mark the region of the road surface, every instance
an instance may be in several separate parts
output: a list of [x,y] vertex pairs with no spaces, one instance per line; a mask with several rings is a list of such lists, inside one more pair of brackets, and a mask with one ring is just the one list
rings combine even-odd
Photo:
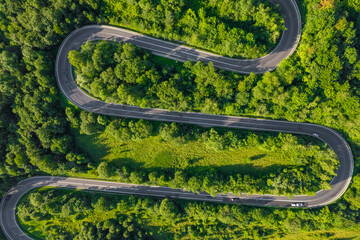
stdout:
[[332,190],[321,190],[313,196],[296,196],[291,199],[282,196],[266,195],[247,195],[235,196],[231,194],[218,196],[213,198],[206,193],[197,194],[167,187],[149,186],[119,183],[94,180],[57,177],[35,177],[24,180],[12,188],[2,199],[0,214],[0,224],[8,239],[20,240],[32,238],[25,235],[19,227],[15,218],[15,210],[16,204],[22,195],[34,188],[45,186],[82,189],[159,197],[163,197],[184,199],[213,202],[220,202],[258,206],[285,207],[291,207],[292,203],[303,202],[305,207],[317,207],[324,206],[339,199],[350,184],[354,166],[352,153],[350,148],[342,136],[332,129],[322,126],[312,124],[226,116],[186,112],[182,113],[158,109],[149,109],[103,102],[91,97],[83,92],[76,84],[73,78],[71,68],[67,58],[69,51],[79,49],[84,42],[95,40],[107,40],[126,41],[150,50],[159,55],[182,61],[190,60],[207,62],[212,61],[217,68],[244,73],[262,73],[270,70],[274,70],[281,60],[291,55],[296,49],[301,33],[301,23],[300,14],[294,0],[273,0],[272,2],[279,4],[284,18],[285,29],[279,44],[270,54],[258,59],[246,60],[232,59],[201,51],[145,36],[125,30],[108,26],[92,25],[81,28],[71,33],[64,41],[59,50],[56,61],[56,75],[59,86],[63,94],[75,105],[85,110],[99,114],[130,118],[193,124],[208,127],[222,127],[260,131],[283,132],[313,136],[327,143],[335,152],[341,162],[336,174],[331,183]]
[[252,72],[259,74],[269,71],[275,70],[282,60],[290,56],[296,49],[301,36],[301,16],[295,0],[272,0],[272,3],[279,4],[284,20],[284,30],[281,36],[279,43],[275,49],[267,55],[256,59],[237,59],[225,57],[174,43],[142,35],[138,33],[115,27],[100,25],[91,25],[80,28],[71,33],[64,41],[60,50],[60,61],[61,67],[66,65],[67,57],[67,53],[71,50],[78,50],[86,41],[102,40],[106,40],[124,42],[130,43],[152,51],[154,54],[184,62],[190,60],[195,62],[199,61],[206,62],[212,61],[217,68],[248,74]]

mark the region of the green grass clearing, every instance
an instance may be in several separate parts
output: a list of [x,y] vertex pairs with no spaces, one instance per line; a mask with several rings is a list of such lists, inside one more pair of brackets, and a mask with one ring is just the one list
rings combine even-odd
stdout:
[[281,239],[288,240],[320,240],[324,239],[331,240],[359,240],[360,238],[360,233],[359,229],[335,229],[337,230],[324,231],[318,230],[320,231],[304,232],[298,233],[295,235],[289,235]]
[[73,135],[75,136],[76,144],[81,150],[89,154],[95,160],[105,160],[113,163],[117,166],[128,166],[151,169],[169,169],[177,167],[190,169],[191,173],[196,174],[214,168],[226,174],[240,173],[244,174],[261,175],[275,170],[281,166],[285,167],[291,165],[299,165],[288,152],[271,152],[254,147],[245,147],[237,150],[217,151],[207,149],[203,143],[193,141],[183,144],[179,144],[168,142],[164,142],[160,136],[151,137],[138,141],[130,141],[126,143],[122,143],[109,136],[104,133],[92,136],[82,135],[73,130]]

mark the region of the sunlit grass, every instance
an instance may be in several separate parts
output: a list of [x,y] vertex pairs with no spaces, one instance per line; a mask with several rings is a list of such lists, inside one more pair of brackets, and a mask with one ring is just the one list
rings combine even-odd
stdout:
[[340,229],[338,230],[318,231],[306,232],[302,232],[286,236],[281,239],[288,240],[316,240],[320,239],[335,240],[345,239],[358,240],[360,239],[360,230],[358,229]]
[[221,172],[229,174],[234,173],[238,173],[258,175],[273,171],[279,166],[299,165],[293,158],[292,150],[286,151],[269,151],[263,150],[257,147],[245,147],[235,150],[216,151],[206,148],[205,144],[198,141],[190,141],[184,144],[168,142],[164,142],[160,136],[151,137],[138,141],[130,141],[122,143],[104,133],[92,136],[82,135],[73,130],[75,138],[76,144],[82,151],[87,153],[96,161],[107,160],[105,161],[113,162],[116,167],[128,166],[151,169],[188,168],[194,175],[202,171],[206,171],[211,167],[215,168]]

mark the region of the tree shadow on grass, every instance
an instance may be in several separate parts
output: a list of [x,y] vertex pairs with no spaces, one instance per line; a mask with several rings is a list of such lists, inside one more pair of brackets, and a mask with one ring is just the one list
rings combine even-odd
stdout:
[[101,159],[102,159],[107,155],[109,154],[110,150],[110,149],[103,139],[100,138],[100,135],[88,135],[80,134],[77,132],[73,132],[73,134],[75,141],[76,148],[77,148],[82,152],[87,153],[88,155],[92,160],[92,162],[97,162]]
[[121,169],[124,165],[129,172],[135,171],[139,171],[147,173],[155,172],[159,174],[164,174],[167,176],[173,176],[176,170],[183,170],[184,173],[190,177],[193,176],[199,177],[208,175],[211,173],[219,174],[225,177],[230,176],[236,176],[237,174],[244,175],[248,175],[253,176],[259,178],[264,175],[271,174],[278,174],[284,170],[284,169],[289,167],[289,165],[283,165],[277,164],[271,165],[266,167],[256,166],[252,163],[243,164],[239,164],[220,166],[189,166],[183,169],[179,168],[175,166],[171,167],[149,167],[145,165],[147,163],[137,162],[133,159],[129,158],[117,158],[119,159],[114,159],[111,163],[115,169]]
[[134,159],[130,158],[118,158],[111,161],[111,165],[115,168],[120,168],[124,166],[128,169],[132,171],[141,170],[143,171],[149,168],[145,168],[144,163],[135,161]]
[[228,176],[236,176],[237,174],[244,175],[248,175],[253,176],[259,178],[265,175],[273,173],[274,174],[278,174],[286,168],[290,166],[286,165],[282,165],[276,164],[269,166],[265,167],[255,166],[251,163],[245,164],[239,164],[220,166],[212,167],[214,166],[199,166],[189,167],[183,170],[190,175],[195,176],[203,175],[204,176],[211,172],[217,173],[225,177]]
[[266,154],[257,154],[259,155],[255,155],[251,157],[250,158],[251,161],[258,160],[263,158],[267,156]]

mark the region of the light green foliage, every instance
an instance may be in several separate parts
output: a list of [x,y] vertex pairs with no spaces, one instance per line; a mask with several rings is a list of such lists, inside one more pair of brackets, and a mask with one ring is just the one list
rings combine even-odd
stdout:
[[[261,56],[270,47],[274,46],[281,30],[281,16],[267,9],[270,3],[246,0],[176,1],[144,0],[138,1],[64,0],[0,0],[0,193],[4,192],[21,179],[36,174],[70,175],[98,177],[97,167],[105,160],[111,160],[112,178],[121,181],[145,182],[178,187],[183,186],[193,191],[206,190],[214,194],[222,191],[290,194],[312,192],[327,187],[336,167],[335,157],[320,145],[295,147],[308,139],[297,141],[286,135],[276,136],[232,133],[218,129],[213,130],[187,126],[170,126],[153,123],[100,117],[94,114],[84,113],[69,104],[59,92],[54,75],[55,56],[61,41],[74,29],[84,25],[113,22],[161,38],[180,40],[223,54],[242,57]],[[335,128],[344,136],[351,146],[355,157],[359,156],[360,130],[359,82],[360,76],[359,43],[359,0],[305,0],[298,2],[302,10],[303,32],[299,47],[293,56],[283,61],[276,71],[261,76],[253,74],[246,76],[214,69],[213,64],[189,63],[181,64],[154,56],[131,45],[85,44],[82,49],[89,57],[73,52],[70,58],[80,73],[77,80],[81,86],[90,89],[100,98],[144,107],[149,106],[232,115],[241,115],[312,122]],[[69,240],[78,234],[80,239],[94,239],[94,232],[99,233],[99,238],[142,238],[172,239],[172,234],[178,238],[220,238],[277,239],[292,232],[288,239],[304,238],[313,239],[354,238],[354,234],[342,234],[349,227],[356,227],[360,221],[358,211],[358,178],[355,177],[352,185],[342,200],[323,210],[299,211],[225,208],[221,210],[201,204],[190,209],[178,206],[177,219],[174,226],[154,211],[148,215],[157,217],[149,228],[143,229],[137,215],[117,216],[109,222],[107,214],[93,214],[94,218],[88,219],[82,215],[96,202],[87,202],[88,198],[70,201],[66,196],[59,203],[50,201],[54,196],[39,198],[35,196],[32,201],[37,207],[22,207],[21,211],[24,219],[38,223],[61,213],[63,205],[67,221],[59,221],[44,228],[48,239],[60,239],[70,233]],[[102,134],[121,139],[104,138],[85,155],[83,149]],[[75,144],[74,137],[80,130],[88,135],[81,135],[82,144]],[[131,211],[152,209],[147,201]],[[130,209],[137,204],[131,200],[129,204],[121,204],[119,209]],[[184,211],[191,217],[189,224],[182,223]],[[101,152],[110,152],[111,157],[103,159]],[[118,208],[110,200],[111,212]],[[78,229],[62,228],[68,224]],[[157,158],[147,150],[155,150]],[[164,220],[168,226],[159,227]],[[359,235],[357,230],[352,229],[352,233]],[[359,166],[357,157],[355,171]]]
[[108,7],[112,10],[107,12],[107,16],[111,23],[133,29],[166,39],[183,41],[190,45],[200,47],[208,50],[214,52],[232,57],[237,56],[247,58],[254,58],[262,56],[271,48],[275,46],[283,28],[281,15],[279,13],[277,8],[269,2],[256,0],[233,0],[227,1],[219,0],[205,1],[207,0],[187,1],[143,1],[120,0],[112,1],[106,0]]
[[172,221],[176,221],[177,212],[178,212],[177,208],[174,204],[173,202],[168,199],[163,199],[161,202],[159,209],[159,211],[162,217],[166,220],[171,222]]
[[106,128],[105,131],[106,132],[117,140],[123,142],[125,142],[131,140],[135,141],[147,138],[152,134],[152,130],[153,126],[147,121],[142,120],[136,121],[131,121],[127,122],[119,119],[117,120],[111,121]]
[[351,209],[355,211],[358,211],[360,208],[360,176],[358,173],[357,175],[353,177],[352,184],[350,188],[346,193],[344,197],[345,199],[349,204]]
[[[108,176],[123,182],[144,183],[169,186],[175,188],[186,188],[196,192],[205,190],[210,191],[214,194],[230,192],[236,193],[245,192],[282,194],[286,195],[312,193],[317,191],[321,188],[328,188],[328,183],[335,174],[338,162],[334,153],[321,144],[316,146],[311,146],[317,142],[305,145],[299,143],[306,140],[287,134],[265,135],[239,131],[226,131],[222,129],[203,129],[172,123],[163,123],[159,126],[143,120],[113,120],[109,124],[105,133],[97,136],[97,141],[89,142],[86,136],[78,136],[76,143],[91,156],[112,162],[106,166],[112,169],[112,174],[101,174],[99,170],[106,165],[102,162],[98,167],[97,174],[102,177]],[[140,138],[130,138],[138,131],[136,126],[143,130],[143,126],[152,126],[152,135]]]
[[[259,76],[242,76],[238,74],[215,70],[212,63],[206,65],[201,63],[169,64],[157,61],[145,51],[133,50],[135,55],[134,59],[146,58],[146,65],[151,73],[145,81],[140,84],[132,85],[127,84],[126,78],[117,73],[120,83],[105,96],[100,95],[105,101],[112,101],[145,107],[157,107],[182,111],[201,111],[206,113],[236,115],[251,115],[278,118],[284,118],[295,121],[307,121],[329,126],[348,133],[350,137],[356,141],[360,141],[360,133],[358,128],[360,107],[358,99],[359,67],[357,34],[358,16],[353,7],[358,5],[355,1],[325,1],[306,0],[304,5],[307,9],[302,37],[298,50],[291,58],[283,61],[276,71]],[[220,1],[210,1],[208,6],[219,7],[219,14],[236,9],[231,1],[220,6]],[[139,4],[138,10],[146,9],[150,11],[152,2],[144,5]],[[127,4],[116,4],[113,11],[123,11],[119,8],[127,8]],[[174,13],[187,4],[186,2],[179,2]],[[188,10],[185,15],[189,18],[197,13]],[[84,73],[78,68],[80,85]],[[238,16],[234,13],[233,17],[240,19],[243,15]],[[199,15],[206,14],[199,10]],[[245,6],[242,0],[239,5]]]
[[[25,228],[43,238],[52,239],[123,239],[157,239],[161,240],[190,239],[277,239],[281,238],[294,239],[310,239],[315,236],[322,239],[334,236],[337,232],[351,236],[357,236],[360,230],[357,224],[348,220],[340,207],[332,206],[319,209],[300,209],[296,210],[246,207],[239,205],[213,204],[202,202],[165,199],[161,200],[142,197],[108,195],[60,190],[43,189],[38,192],[29,194],[18,206],[18,218]],[[40,209],[33,198],[41,198],[46,208]],[[40,219],[36,217],[45,214],[47,218]],[[82,203],[79,209],[74,207]],[[59,212],[59,204],[63,205]]]
[[103,162],[98,166],[97,171],[99,176],[103,178],[110,178],[113,174],[113,170],[111,166],[110,166],[108,162]]

